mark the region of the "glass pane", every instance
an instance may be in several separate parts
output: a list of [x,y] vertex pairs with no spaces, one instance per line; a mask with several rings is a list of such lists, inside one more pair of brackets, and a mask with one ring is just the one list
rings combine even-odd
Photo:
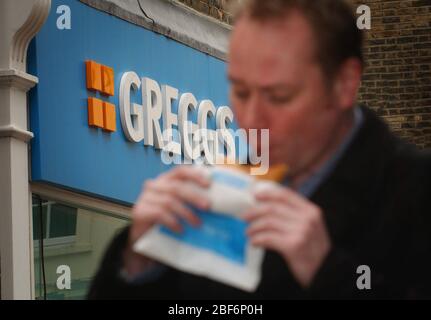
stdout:
[[[36,197],[33,197],[33,238],[34,240],[38,240],[40,239],[41,229],[41,224],[43,224],[43,238],[46,238],[47,228],[47,208],[48,208],[46,199],[45,201]],[[43,221],[41,221],[40,210],[41,206],[42,208],[42,217]]]
[[[38,240],[34,240],[35,286],[36,299],[43,299],[44,291],[42,266],[44,266],[45,272],[47,299],[54,300],[85,299],[88,289],[105,251],[115,234],[119,232],[130,222],[123,217],[108,215],[100,212],[83,209],[78,205],[72,206],[50,201],[51,211],[48,221],[51,235],[49,239],[44,239],[43,254],[43,260]],[[66,274],[60,270],[63,265],[70,269],[71,289],[62,289],[61,285],[66,282],[60,280],[65,278]],[[38,206],[33,205],[33,225],[37,225],[38,213]],[[33,197],[33,204],[37,204],[37,197]],[[47,209],[43,208],[44,214]],[[44,219],[44,224],[48,223]],[[59,285],[57,283],[60,278]]]
[[50,231],[49,238],[63,237],[70,236],[74,236],[76,232],[77,212],[77,208],[71,207],[57,203],[51,205],[50,218]]

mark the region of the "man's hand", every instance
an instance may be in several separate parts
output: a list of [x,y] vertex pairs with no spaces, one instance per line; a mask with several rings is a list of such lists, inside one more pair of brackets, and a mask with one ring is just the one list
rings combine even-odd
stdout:
[[322,216],[321,209],[289,188],[280,188],[256,192],[255,196],[260,205],[248,210],[243,217],[251,223],[247,231],[253,245],[276,251],[283,257],[297,280],[304,288],[309,286],[331,247],[330,240]]
[[136,274],[152,263],[149,260],[135,253],[131,250],[132,246],[139,238],[156,224],[161,224],[174,231],[181,232],[182,228],[179,219],[183,219],[192,225],[197,226],[200,224],[200,220],[187,205],[188,204],[204,210],[209,208],[209,200],[202,197],[196,193],[196,189],[192,186],[197,186],[207,188],[210,183],[209,179],[200,171],[195,168],[184,166],[180,166],[160,176],[153,180],[147,180],[139,197],[132,210],[132,224],[130,230],[128,247],[124,253],[124,261],[126,269],[130,275]]

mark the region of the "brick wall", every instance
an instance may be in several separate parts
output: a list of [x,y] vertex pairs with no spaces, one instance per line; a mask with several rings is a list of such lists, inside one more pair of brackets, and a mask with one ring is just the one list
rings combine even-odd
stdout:
[[372,29],[366,32],[365,52],[367,63],[358,99],[373,108],[384,118],[398,135],[416,144],[422,148],[431,148],[431,0],[405,0],[397,1],[375,0],[352,0],[356,4],[366,4],[370,6],[372,15]]
[[232,24],[232,16],[229,9],[233,2],[234,3],[242,0],[176,0],[183,3],[195,9],[196,10],[206,14],[215,18],[225,23]]
[[[355,5],[365,4],[371,7],[372,21],[372,29],[366,32],[365,53],[367,62],[359,95],[359,101],[376,110],[388,123],[394,132],[403,138],[423,148],[431,148],[431,0],[400,0],[396,1],[380,0],[349,0]],[[229,12],[229,4],[238,0],[178,0],[200,11],[226,23],[232,23],[232,17]]]

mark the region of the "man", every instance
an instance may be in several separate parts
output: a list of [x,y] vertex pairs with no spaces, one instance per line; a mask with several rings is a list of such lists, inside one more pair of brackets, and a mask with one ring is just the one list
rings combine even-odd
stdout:
[[199,220],[185,205],[191,204],[205,210],[209,205],[208,200],[195,197],[192,191],[181,186],[184,181],[190,181],[207,188],[209,181],[191,168],[180,167],[162,175],[153,181],[146,182],[141,195],[133,209],[133,221],[131,227],[118,237],[109,249],[90,291],[89,298],[382,298],[414,298],[426,296],[429,241],[426,229],[429,209],[425,193],[429,191],[429,158],[401,142],[391,134],[385,124],[369,109],[356,106],[355,101],[363,70],[362,35],[356,27],[355,18],[348,5],[339,0],[251,0],[240,9],[231,40],[228,74],[231,81],[231,101],[240,127],[247,129],[270,129],[270,164],[288,163],[290,170],[284,188],[277,192],[261,192],[254,195],[262,204],[244,213],[245,219],[250,223],[247,232],[252,243],[267,250],[263,266],[262,281],[255,293],[247,293],[201,277],[183,273],[156,263],[131,251],[132,244],[155,224],[162,224],[181,233],[178,219],[182,218],[194,225],[199,225]]

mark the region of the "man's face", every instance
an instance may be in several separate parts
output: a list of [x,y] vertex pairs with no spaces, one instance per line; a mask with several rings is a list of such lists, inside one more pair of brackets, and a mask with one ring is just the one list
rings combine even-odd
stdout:
[[[324,150],[330,142],[334,128],[340,120],[340,113],[332,94],[325,83],[325,79],[320,66],[315,57],[315,43],[311,27],[300,13],[292,12],[284,19],[262,22],[245,17],[240,18],[233,32],[229,57],[228,75],[231,81],[231,101],[239,126],[245,129],[270,129],[270,139],[269,152],[271,164],[287,163],[292,173],[301,170],[312,163]],[[259,142],[256,148],[259,153],[261,148]]]

